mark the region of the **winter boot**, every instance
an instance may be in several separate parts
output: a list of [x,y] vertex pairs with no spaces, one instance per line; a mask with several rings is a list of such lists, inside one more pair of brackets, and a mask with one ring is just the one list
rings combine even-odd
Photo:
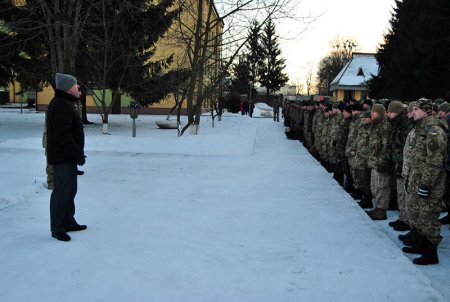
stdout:
[[376,208],[370,211],[366,211],[366,212],[371,219],[374,220],[385,220],[387,219],[386,210],[380,208]]
[[423,242],[423,236],[418,233],[416,233],[416,234],[410,237],[403,240],[404,245],[408,246],[412,246],[421,245]]
[[410,226],[406,223],[400,220],[398,220],[398,223],[393,226],[393,229],[396,231],[405,231],[410,230]]
[[444,217],[439,219],[440,224],[445,225],[450,224],[450,214],[449,214]]
[[402,234],[398,236],[398,239],[402,241],[404,241],[406,239],[411,237],[412,236],[417,236],[418,234],[417,230],[414,228],[412,228],[411,231],[405,234]]
[[426,241],[426,247],[424,252],[421,257],[417,258],[413,260],[413,263],[417,265],[421,265],[438,264],[439,262],[437,251],[437,245],[433,244],[427,240]]
[[372,208],[373,206],[372,199],[372,195],[367,194],[363,194],[362,197],[361,201],[359,202],[358,203],[359,206],[364,209],[367,208]]
[[421,254],[425,253],[427,246],[427,241],[423,236],[419,235],[415,241],[407,244],[405,242],[405,245],[409,245],[404,247],[403,246],[402,250],[404,253],[417,254]]
[[391,227],[393,227],[399,223],[400,221],[398,218],[397,220],[389,222],[388,225]]

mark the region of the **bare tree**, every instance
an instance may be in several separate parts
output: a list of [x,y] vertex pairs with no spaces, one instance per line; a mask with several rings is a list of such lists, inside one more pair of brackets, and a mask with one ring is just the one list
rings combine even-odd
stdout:
[[202,110],[207,100],[211,107],[219,108],[218,103],[224,75],[243,48],[247,41],[246,33],[249,25],[253,20],[257,19],[261,28],[269,18],[276,20],[283,17],[288,17],[292,8],[291,0],[258,0],[236,1],[216,1],[215,4],[211,1],[179,0],[178,5],[183,11],[176,26],[172,29],[169,40],[178,45],[182,45],[188,67],[191,71],[191,75],[187,83],[185,98],[188,118],[188,122],[180,131],[181,136],[190,127],[193,134],[198,134]]

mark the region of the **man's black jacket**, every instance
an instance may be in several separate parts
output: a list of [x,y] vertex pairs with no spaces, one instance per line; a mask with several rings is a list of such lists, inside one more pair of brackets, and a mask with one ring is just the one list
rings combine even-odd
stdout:
[[55,92],[55,96],[51,101],[48,107],[47,112],[47,159],[49,164],[78,163],[82,162],[84,158],[84,133],[82,123],[78,113],[74,110],[74,103],[79,99],[63,91],[57,90]]

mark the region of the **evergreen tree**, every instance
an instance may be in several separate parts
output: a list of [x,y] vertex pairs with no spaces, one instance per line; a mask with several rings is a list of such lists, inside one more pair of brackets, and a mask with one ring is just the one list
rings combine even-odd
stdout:
[[246,46],[246,50],[247,54],[246,57],[246,61],[248,68],[248,78],[252,87],[253,88],[256,83],[259,82],[259,71],[263,62],[263,53],[262,46],[260,40],[261,40],[260,25],[257,21],[253,21],[249,30],[248,35],[248,41]]
[[240,57],[238,63],[233,66],[233,72],[232,70],[233,75],[231,79],[232,83],[231,88],[231,94],[237,95],[244,94],[248,94],[251,86],[250,81],[250,72],[249,65],[245,57]]
[[283,73],[285,66],[285,59],[281,58],[281,51],[279,47],[275,30],[275,25],[272,20],[269,20],[266,25],[262,37],[263,63],[260,69],[260,82],[262,86],[266,87],[267,90],[266,95],[266,101],[270,93],[278,90],[286,84],[289,80],[287,75]]
[[399,98],[409,101],[422,97],[426,97],[434,99],[440,97],[450,97],[450,60],[449,56],[450,48],[450,2],[445,0],[420,1],[412,0],[397,1],[390,21],[391,29],[385,36],[385,42],[379,47],[376,57],[380,67],[380,73],[369,82],[370,97]]

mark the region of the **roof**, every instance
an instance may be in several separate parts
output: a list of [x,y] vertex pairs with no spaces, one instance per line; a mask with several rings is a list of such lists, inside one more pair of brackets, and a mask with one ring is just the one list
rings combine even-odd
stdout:
[[379,70],[379,66],[374,53],[353,53],[351,59],[344,67],[330,84],[330,90],[332,91],[340,89],[365,90],[365,83],[373,77],[373,75],[378,75]]

